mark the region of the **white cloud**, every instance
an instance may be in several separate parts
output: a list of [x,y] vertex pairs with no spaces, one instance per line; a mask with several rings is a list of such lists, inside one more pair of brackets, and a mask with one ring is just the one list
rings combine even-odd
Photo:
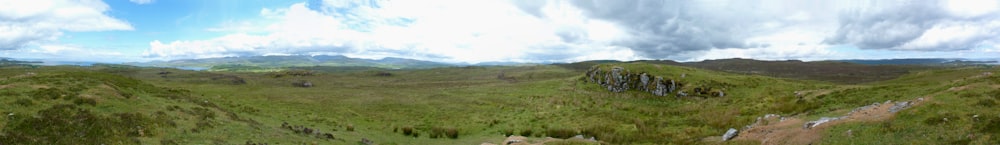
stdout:
[[23,48],[32,45],[39,45],[46,44],[58,39],[65,31],[97,31],[120,30],[133,30],[132,26],[126,22],[104,14],[110,8],[105,4],[98,0],[48,0],[44,1],[6,1],[0,5],[0,50],[6,50]]
[[540,62],[609,59],[624,60],[649,59],[699,60],[738,57],[762,59],[797,59],[812,60],[842,57],[852,57],[853,53],[840,52],[830,47],[849,45],[863,50],[910,51],[936,51],[945,53],[972,49],[983,50],[996,50],[1000,25],[996,0],[967,3],[961,0],[951,1],[788,1],[784,0],[680,1],[480,1],[454,0],[412,1],[370,1],[324,0],[319,3],[300,3],[282,8],[261,10],[257,19],[225,21],[205,31],[232,33],[226,36],[203,40],[153,41],[143,56],[160,59],[197,58],[229,56],[280,54],[338,54],[364,58],[399,57],[451,62],[520,61]]
[[[567,5],[548,5],[550,19],[542,19],[527,14],[510,4],[502,1],[470,1],[456,0],[431,2],[423,1],[379,1],[373,3],[350,1],[326,1],[320,6],[302,3],[279,9],[261,9],[260,20],[231,21],[223,22],[220,27],[206,29],[212,31],[224,31],[241,32],[245,30],[264,30],[265,34],[253,35],[245,33],[237,33],[213,39],[165,42],[155,41],[150,43],[150,48],[142,56],[162,59],[199,58],[226,56],[274,54],[340,54],[358,57],[376,58],[381,57],[401,57],[453,62],[509,61],[557,61],[580,60],[584,58],[607,59],[635,59],[634,53],[626,48],[614,47],[608,44],[624,34],[613,24],[595,20],[587,20],[579,11]],[[580,41],[564,41],[570,37]],[[248,23],[262,21],[271,23]]]
[[997,10],[1000,5],[997,0],[947,0],[945,5],[946,5],[948,11],[957,16],[964,17],[974,17],[981,16],[987,14],[992,13]]
[[155,0],[129,0],[130,2],[141,5],[146,4],[150,4],[155,2]]

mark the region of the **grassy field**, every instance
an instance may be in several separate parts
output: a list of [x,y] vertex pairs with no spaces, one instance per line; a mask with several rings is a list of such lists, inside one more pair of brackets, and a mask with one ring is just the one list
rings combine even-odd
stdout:
[[[726,91],[726,96],[693,95],[686,97],[661,97],[638,91],[612,93],[596,84],[587,82],[581,68],[550,65],[508,67],[458,67],[410,70],[359,69],[352,71],[313,71],[309,73],[281,72],[205,72],[160,68],[145,68],[111,65],[99,65],[92,67],[0,67],[0,111],[8,116],[0,118],[0,144],[240,144],[249,143],[290,144],[360,144],[363,139],[384,145],[500,143],[508,135],[521,135],[538,139],[546,137],[568,138],[577,135],[596,138],[602,144],[679,144],[760,143],[756,141],[717,142],[718,138],[729,128],[740,128],[754,122],[757,117],[769,114],[811,119],[845,112],[857,107],[888,100],[906,100],[931,96],[929,103],[904,110],[889,121],[846,123],[828,128],[819,144],[997,144],[1000,131],[1000,111],[993,109],[1000,94],[1000,78],[984,72],[999,72],[996,68],[978,67],[923,70],[886,81],[847,85],[819,81],[736,74],[670,65],[638,62],[598,64],[599,68],[623,67],[633,72],[644,72],[684,82],[683,91],[692,92],[695,87]],[[310,82],[312,87],[297,87],[294,83]],[[842,133],[848,130],[855,132],[849,136]],[[587,142],[549,142],[569,144]]]

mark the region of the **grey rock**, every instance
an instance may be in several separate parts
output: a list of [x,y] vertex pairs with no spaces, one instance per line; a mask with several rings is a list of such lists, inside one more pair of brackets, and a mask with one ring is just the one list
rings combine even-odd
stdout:
[[664,84],[662,83],[664,82],[662,77],[656,77],[654,83],[655,83],[655,87],[652,93],[657,96],[666,96],[669,92],[665,91],[667,90],[667,86]]
[[865,110],[876,107],[880,105],[880,103],[875,103],[865,106],[859,107],[852,110],[849,114],[850,115],[858,112],[859,111]]
[[815,121],[810,121],[804,124],[803,128],[808,129],[814,128],[815,127],[821,124],[826,123],[832,121],[838,120],[843,118],[845,117],[823,117]]
[[722,137],[723,141],[727,141],[732,139],[736,137],[738,134],[738,130],[734,128],[730,128]]
[[890,107],[889,112],[891,113],[895,113],[904,109],[908,108],[911,104],[909,101],[905,101],[903,102],[897,102],[894,106]]
[[[598,67],[593,67],[586,72],[586,80],[600,85],[602,88],[612,92],[624,92],[630,90],[636,90],[650,93],[656,96],[667,96],[680,89],[679,83],[674,80],[663,79],[663,77],[651,75],[647,73],[633,73],[629,70],[619,67],[614,67],[606,71]],[[687,96],[686,92],[683,96]]]
[[673,92],[677,89],[677,85],[674,80],[670,80],[670,83],[669,92]]
[[639,78],[640,78],[640,84],[639,84],[641,91],[648,91],[649,82],[650,80],[649,75],[646,73],[642,73]]

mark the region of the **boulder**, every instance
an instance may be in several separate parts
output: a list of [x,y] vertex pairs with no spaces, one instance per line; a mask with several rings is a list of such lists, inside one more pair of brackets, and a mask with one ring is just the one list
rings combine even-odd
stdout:
[[667,90],[667,86],[662,82],[664,82],[662,77],[656,77],[654,82],[655,84],[655,86],[653,90],[651,91],[652,93],[653,94],[657,96],[666,96],[669,92],[665,91]]
[[843,118],[845,117],[823,117],[815,121],[810,121],[804,124],[803,128],[808,129],[814,128],[815,127],[821,124],[826,123],[832,121],[838,120]]
[[639,84],[641,91],[649,91],[648,87],[650,83],[650,79],[648,74],[646,73],[641,73],[643,74],[639,75],[640,82]]
[[738,134],[738,130],[733,128],[730,128],[722,137],[723,141],[727,141],[732,139],[736,137]]

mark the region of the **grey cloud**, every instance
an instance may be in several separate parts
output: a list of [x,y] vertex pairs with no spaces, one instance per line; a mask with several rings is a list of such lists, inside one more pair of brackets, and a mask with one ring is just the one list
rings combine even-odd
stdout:
[[[835,34],[826,39],[825,43],[836,44],[849,44],[864,49],[880,49],[926,51],[949,51],[970,49],[976,45],[993,40],[997,31],[988,24],[999,18],[997,14],[968,18],[951,15],[943,1],[928,1],[924,0],[914,1],[874,1],[849,8],[840,13],[839,26]],[[981,35],[974,35],[961,40],[934,42],[919,42],[919,38],[923,36],[936,27],[951,27],[957,25],[968,26],[965,28],[979,27],[983,30],[990,31]],[[906,45],[910,43],[925,43],[925,45]]]
[[937,3],[929,2],[913,2],[909,3],[895,3],[884,6],[869,6],[857,7],[852,10],[847,10],[841,13],[839,20],[840,26],[836,32],[837,33],[826,41],[830,43],[841,43],[852,44],[864,49],[886,49],[897,48],[905,43],[913,40],[919,37],[928,29],[943,18],[946,18],[945,12]]
[[578,43],[586,39],[587,39],[588,35],[586,31],[582,29],[578,28],[563,28],[561,29],[556,31],[556,36],[558,36],[563,42],[570,43]]
[[522,59],[529,61],[536,61],[534,62],[542,61],[565,60],[581,55],[577,52],[573,51],[573,47],[566,44],[548,44],[550,45],[545,45],[533,46],[535,47],[532,51],[525,52],[526,54]]
[[682,57],[692,51],[701,51],[716,48],[744,48],[748,45],[743,41],[751,35],[747,34],[752,31],[749,27],[759,22],[752,10],[756,4],[737,1],[726,4],[719,4],[715,2],[681,1],[660,1],[648,0],[626,1],[577,0],[572,3],[582,9],[587,16],[597,19],[612,22],[624,28],[633,38],[615,43],[618,45],[629,48],[646,58],[675,58]]

